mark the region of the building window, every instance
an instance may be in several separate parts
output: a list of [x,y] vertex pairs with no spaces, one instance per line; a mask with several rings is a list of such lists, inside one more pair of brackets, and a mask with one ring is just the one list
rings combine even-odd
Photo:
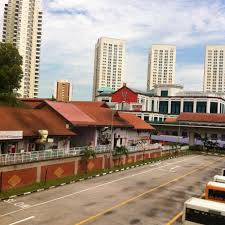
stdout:
[[197,102],[197,106],[196,111],[198,113],[206,113],[206,107],[207,103],[205,102]]
[[161,93],[162,98],[163,97],[167,97],[168,95],[168,90],[162,90]]
[[144,121],[149,122],[149,116],[144,116]]
[[193,102],[184,102],[183,112],[193,112]]
[[154,100],[152,100],[152,110],[154,113]]
[[166,114],[168,113],[168,101],[160,101],[159,104],[159,113]]
[[171,114],[175,114],[176,115],[180,114],[180,102],[178,101],[172,101],[171,104]]
[[211,102],[210,105],[210,113],[217,113],[218,103],[216,102]]

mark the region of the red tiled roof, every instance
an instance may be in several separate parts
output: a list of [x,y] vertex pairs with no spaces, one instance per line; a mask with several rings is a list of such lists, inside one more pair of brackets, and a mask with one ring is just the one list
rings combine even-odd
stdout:
[[178,116],[177,121],[195,122],[199,122],[216,123],[225,123],[225,114],[218,114],[200,113],[182,113]]
[[97,101],[73,101],[69,102],[72,103],[76,105],[77,106],[88,106],[86,105],[93,107],[102,107],[109,108],[109,107],[105,102]]
[[111,126],[111,125],[119,127],[133,127],[136,129],[150,130],[154,128],[136,116],[131,114],[125,113],[119,113],[109,108],[106,104],[102,102],[76,101],[68,102],[68,103],[49,101],[45,101],[48,105],[56,111],[68,121],[76,126],[82,125],[93,126]]
[[119,112],[118,115],[129,123],[135,128],[133,129],[142,130],[152,130],[154,129],[150,124],[146,123],[146,122],[135,115],[130,113]]
[[19,100],[20,100],[25,104],[32,108],[36,108],[42,104],[44,104],[42,103],[46,100],[50,100],[46,98],[19,98]]
[[172,123],[177,122],[177,118],[176,118],[168,117],[170,118],[166,118],[165,122],[168,123]]
[[112,123],[112,117],[113,119],[113,126],[124,127],[132,127],[128,122],[121,119],[116,111],[114,111],[108,107],[107,106],[105,103],[93,102],[70,102],[73,104],[78,107],[78,108],[84,112],[95,121],[95,125],[100,126],[110,126]]
[[54,112],[49,111],[51,110],[32,109],[22,108],[4,107],[0,107],[0,116],[1,120],[0,125],[0,131],[17,131],[22,130],[24,136],[38,136],[38,130],[48,130],[50,136],[70,136],[75,135],[75,133],[66,128],[66,124],[64,120]]
[[75,125],[95,125],[95,120],[90,117],[85,113],[77,107],[71,102],[71,103],[58,102],[54,101],[44,101],[68,121]]

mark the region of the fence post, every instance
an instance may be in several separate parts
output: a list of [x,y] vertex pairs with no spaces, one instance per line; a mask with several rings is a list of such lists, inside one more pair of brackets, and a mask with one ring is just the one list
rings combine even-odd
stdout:
[[0,194],[2,191],[2,186],[3,180],[2,182],[3,176],[3,172],[1,172],[0,181]]
[[48,171],[48,167],[47,166],[45,173],[44,183],[46,186],[47,175]]

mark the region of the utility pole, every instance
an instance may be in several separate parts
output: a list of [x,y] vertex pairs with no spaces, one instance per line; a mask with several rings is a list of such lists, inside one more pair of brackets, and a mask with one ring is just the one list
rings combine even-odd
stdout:
[[113,166],[113,157],[114,143],[114,138],[113,125],[114,113],[113,109],[112,111],[111,126],[111,140],[110,155],[110,168],[114,167]]

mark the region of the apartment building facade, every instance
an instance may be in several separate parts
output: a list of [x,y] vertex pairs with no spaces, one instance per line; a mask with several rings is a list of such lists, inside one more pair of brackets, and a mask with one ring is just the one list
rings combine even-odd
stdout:
[[109,38],[105,37],[102,37],[98,39],[95,48],[94,70],[93,85],[93,99],[94,101],[98,90],[101,89],[107,88],[112,90],[115,91],[122,87],[123,83],[124,75],[124,65],[125,45],[125,41],[120,39]]
[[152,45],[152,46],[149,52],[148,66],[147,83],[147,91],[148,91],[154,88],[154,85],[159,84],[174,84],[175,80],[176,60],[176,46],[172,45],[162,45],[158,44],[160,45]]
[[57,101],[67,102],[72,100],[72,83],[67,80],[59,80],[55,83],[55,87],[54,96],[55,97]]
[[208,45],[206,46],[205,55],[204,76],[204,83],[203,87],[204,91],[217,92],[221,93],[225,91],[225,45]]
[[2,38],[3,43],[11,43],[18,49],[19,53],[23,58],[23,63],[22,67],[23,71],[23,78],[21,82],[21,87],[18,91],[21,97],[31,98],[38,97],[39,81],[40,52],[41,48],[42,24],[42,16],[41,5],[40,0],[9,0],[4,9],[3,31]]

